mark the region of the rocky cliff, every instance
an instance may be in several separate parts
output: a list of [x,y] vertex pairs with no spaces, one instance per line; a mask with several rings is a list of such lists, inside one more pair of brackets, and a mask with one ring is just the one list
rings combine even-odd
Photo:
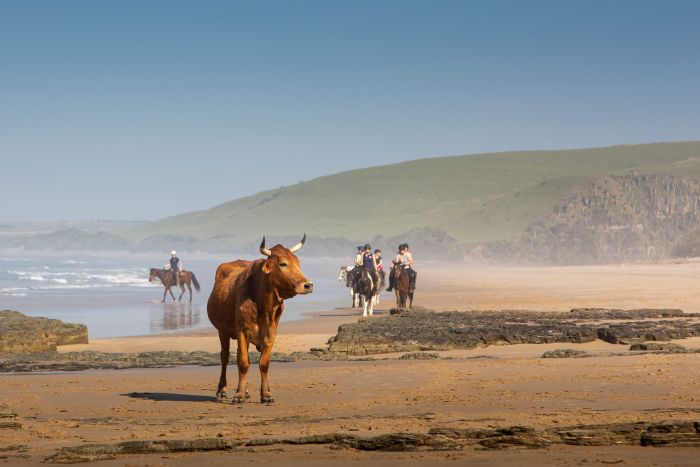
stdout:
[[633,174],[625,176],[604,176],[588,186],[575,190],[554,206],[552,212],[530,224],[521,238],[515,241],[486,244],[485,255],[495,258],[556,264],[611,263],[619,262],[656,260],[676,255],[694,253],[700,242],[692,242],[693,238],[700,239],[700,182],[694,179],[675,176]]

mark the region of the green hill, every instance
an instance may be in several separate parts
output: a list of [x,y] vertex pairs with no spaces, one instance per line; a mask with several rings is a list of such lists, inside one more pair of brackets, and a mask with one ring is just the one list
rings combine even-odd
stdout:
[[339,173],[230,201],[207,210],[181,214],[130,230],[126,234],[133,242],[168,234],[199,239],[225,240],[233,245],[241,245],[259,239],[262,234],[277,236],[298,235],[304,231],[317,238],[339,237],[359,241],[370,238],[400,236],[414,229],[426,227],[443,232],[463,244],[518,240],[532,222],[545,216],[566,196],[589,185],[604,175],[627,175],[633,172],[642,175],[675,175],[700,179],[700,141],[619,146],[576,150],[505,152],[424,159]]

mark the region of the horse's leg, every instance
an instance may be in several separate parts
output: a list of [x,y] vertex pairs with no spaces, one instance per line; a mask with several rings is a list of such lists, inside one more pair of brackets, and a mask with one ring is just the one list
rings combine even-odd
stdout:
[[192,289],[191,282],[189,281],[187,282],[186,283],[187,287],[189,291],[189,297],[190,295],[189,302],[190,303],[192,303]]
[[367,317],[368,315],[368,303],[371,299],[371,297],[369,301],[363,294],[361,297],[361,301],[363,301],[363,317]]
[[220,354],[221,364],[221,373],[220,378],[217,389],[216,396],[217,399],[223,399],[227,397],[226,392],[227,381],[226,374],[227,366],[229,361],[230,349],[230,337],[225,335],[220,332],[219,336],[221,344],[221,350]]
[[185,292],[185,288],[184,281],[178,281],[178,285],[181,291],[181,292],[178,298],[178,303],[182,302],[181,301],[181,299]]
[[409,308],[413,309],[412,308],[412,305],[414,292],[412,290],[409,294],[410,303]]
[[169,291],[171,296],[173,300],[174,303],[176,300],[174,295],[172,291],[172,286],[168,286],[168,291]]
[[163,298],[161,302],[162,303],[166,302],[165,301],[168,289],[168,287],[164,285],[164,293]]

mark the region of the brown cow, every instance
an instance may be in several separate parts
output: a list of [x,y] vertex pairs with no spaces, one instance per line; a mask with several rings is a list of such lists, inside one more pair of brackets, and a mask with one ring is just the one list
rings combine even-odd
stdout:
[[305,234],[301,242],[289,249],[279,244],[267,250],[264,236],[259,251],[268,258],[253,261],[241,260],[220,264],[217,269],[214,286],[207,305],[208,317],[219,333],[221,345],[221,374],[216,394],[218,399],[226,398],[226,369],[229,359],[230,339],[237,339],[237,364],[239,372],[238,386],[232,402],[241,403],[246,400],[246,380],[249,368],[248,347],[251,342],[261,354],[259,364],[261,375],[261,385],[260,389],[261,403],[273,403],[268,382],[268,372],[270,357],[278,326],[284,307],[283,300],[293,297],[298,294],[307,294],[313,292],[313,284],[305,277],[300,268],[299,260],[294,253],[302,247],[306,238]]

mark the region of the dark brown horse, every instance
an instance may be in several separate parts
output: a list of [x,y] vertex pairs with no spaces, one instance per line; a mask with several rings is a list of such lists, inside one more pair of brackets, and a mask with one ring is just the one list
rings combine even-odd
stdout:
[[410,283],[408,271],[400,264],[402,263],[393,262],[391,273],[394,279],[394,289],[396,297],[397,308],[404,309],[406,308],[407,299],[411,300],[408,308],[412,308],[413,294],[413,290],[410,290]]
[[169,292],[175,302],[175,298],[170,287],[177,285],[181,288],[181,293],[177,301],[180,302],[185,292],[185,284],[189,290],[190,297],[189,302],[192,303],[192,283],[197,291],[200,291],[200,286],[193,272],[183,270],[179,273],[176,282],[174,275],[171,270],[167,270],[160,268],[151,268],[150,271],[149,282],[153,282],[157,277],[165,287],[163,299],[161,303],[165,302],[167,293]]

